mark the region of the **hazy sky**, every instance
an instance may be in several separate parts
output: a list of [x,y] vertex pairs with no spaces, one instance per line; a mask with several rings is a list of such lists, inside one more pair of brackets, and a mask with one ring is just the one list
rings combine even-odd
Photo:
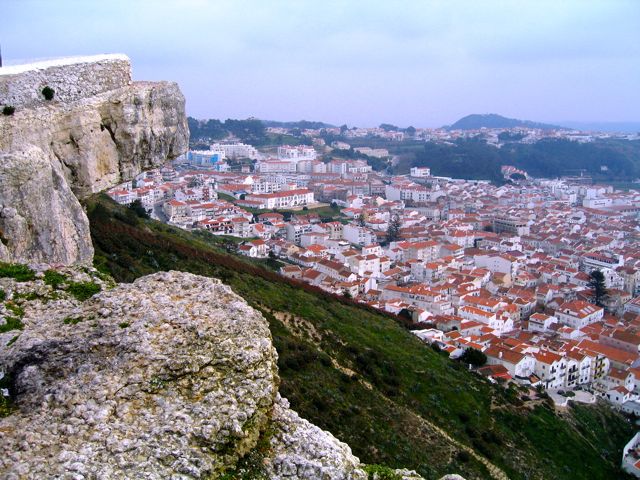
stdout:
[[640,0],[465,1],[389,0],[384,1],[276,0],[81,0],[0,0],[0,36],[5,64],[37,58],[99,53],[127,53],[132,59],[135,79],[178,81],[186,97],[188,114],[200,118],[257,118],[281,120],[321,120],[337,124],[373,126],[383,122],[428,127],[451,123],[466,114],[495,112],[512,117],[535,120],[627,121],[640,120]]

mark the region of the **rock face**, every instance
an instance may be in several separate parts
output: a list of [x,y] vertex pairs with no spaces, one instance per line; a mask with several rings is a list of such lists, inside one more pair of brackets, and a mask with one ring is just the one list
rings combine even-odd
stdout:
[[[117,479],[214,478],[255,447],[261,434],[268,429],[273,432],[263,462],[264,474],[275,479],[323,479],[363,480],[368,478],[348,446],[291,412],[286,401],[278,397],[277,357],[265,318],[218,281],[177,271],[151,275],[103,292],[83,303],[68,298],[61,289],[58,296],[39,280],[29,287],[48,302],[23,302],[25,330],[14,339],[15,331],[0,335],[0,367],[11,379],[10,391],[17,410],[0,421],[0,443],[7,454],[0,456],[0,479],[73,478]],[[23,298],[30,288],[4,280],[1,286],[11,299],[19,292]]]
[[43,105],[49,102],[42,93],[44,86],[54,89],[54,98],[66,102],[71,102],[126,86],[131,83],[131,66],[127,55],[111,54],[82,57],[64,58],[21,65],[3,67],[0,71],[0,95],[1,103],[19,108],[32,107]]
[[[12,380],[17,412],[0,421],[0,442],[10,454],[0,457],[0,472],[9,472],[4,478],[49,478],[75,471],[69,478],[205,478],[236,462],[239,457],[254,447],[270,416],[278,386],[276,356],[265,319],[219,281],[182,273],[173,272],[156,274],[100,294],[72,310],[51,308],[45,318],[41,309],[27,310],[24,319],[27,328],[12,345],[0,351],[0,363]],[[65,324],[70,314],[79,322]]]
[[349,480],[367,480],[367,475],[362,469],[358,458],[352,455],[351,449],[345,444],[339,441],[329,433],[323,431],[314,425],[299,417],[297,413],[289,409],[289,403],[284,399],[279,398],[274,407],[273,418],[275,432],[271,440],[271,450],[268,466],[269,477],[275,480],[316,479]]
[[82,208],[66,181],[58,163],[50,161],[41,149],[35,146],[29,146],[20,152],[9,154],[0,154],[0,259],[24,261],[54,261],[66,264],[77,262],[89,263],[93,256],[93,248],[91,244],[88,221]]
[[[130,66],[126,57],[119,56],[106,62],[104,58],[69,60],[63,65],[43,66],[39,64],[24,66],[18,71],[13,67],[0,69],[0,104],[19,103],[13,116],[0,115],[0,260],[22,262],[36,261],[65,264],[90,263],[93,255],[87,221],[78,200],[131,178],[145,169],[160,165],[186,151],[188,144],[188,130],[184,107],[184,98],[176,84],[167,82],[130,82]],[[51,83],[60,94],[49,102],[38,97],[40,85]],[[31,89],[35,91],[35,98],[30,98]],[[71,90],[70,85],[76,85],[77,90]]]

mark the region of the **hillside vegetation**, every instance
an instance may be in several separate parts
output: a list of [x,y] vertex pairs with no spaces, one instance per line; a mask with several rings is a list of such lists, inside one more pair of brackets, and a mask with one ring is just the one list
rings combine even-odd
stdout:
[[118,206],[103,196],[92,198],[87,205],[95,251],[95,266],[123,283],[159,270],[180,270],[220,278],[267,317],[279,356],[281,393],[302,416],[347,442],[364,463],[413,468],[427,478],[436,478],[447,473],[459,473],[469,479],[626,479],[618,467],[622,448],[634,432],[629,421],[606,406],[586,407],[577,405],[559,416],[545,401],[523,401],[521,391],[494,386],[466,370],[463,366],[424,346],[401,325],[398,319],[356,305],[346,298],[332,296],[315,288],[288,280],[254,263],[227,254],[220,241],[211,236],[186,232],[151,220],[138,219],[133,211]]
[[532,144],[510,143],[499,149],[487,144],[483,139],[464,139],[451,143],[427,142],[411,156],[405,157],[396,168],[397,173],[407,173],[411,166],[429,166],[434,175],[446,176],[469,179],[484,179],[498,181],[503,178],[499,168],[503,165],[513,165],[526,171],[535,177],[555,177],[565,175],[574,175],[585,172],[597,180],[630,180],[640,177],[640,141],[614,140],[602,140],[589,143],[580,143],[567,140],[542,140]]
[[447,128],[450,130],[475,130],[483,128],[517,128],[519,127],[526,128],[549,129],[553,130],[562,129],[560,126],[524,120],[509,118],[496,114],[470,114],[460,119]]

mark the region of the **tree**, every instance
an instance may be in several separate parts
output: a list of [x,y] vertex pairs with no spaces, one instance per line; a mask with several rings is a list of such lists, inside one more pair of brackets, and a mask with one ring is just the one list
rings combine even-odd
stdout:
[[128,208],[132,211],[139,217],[145,219],[149,219],[150,217],[147,211],[140,200],[141,199],[136,199],[130,204],[129,204]]
[[603,302],[608,296],[608,291],[606,287],[604,275],[601,271],[596,269],[590,273],[590,279],[588,283],[588,287],[590,288],[593,302],[598,306],[603,307]]
[[412,137],[415,135],[416,131],[415,127],[411,126],[409,126],[405,131],[406,134]]
[[398,214],[393,214],[390,219],[387,231],[386,240],[388,244],[399,239],[400,235],[401,222]]
[[367,218],[364,212],[361,212],[357,219],[357,222],[360,227],[364,227],[366,223]]
[[476,367],[483,366],[487,361],[487,357],[484,353],[479,350],[472,348],[467,348],[464,352],[460,358],[464,362],[472,365]]

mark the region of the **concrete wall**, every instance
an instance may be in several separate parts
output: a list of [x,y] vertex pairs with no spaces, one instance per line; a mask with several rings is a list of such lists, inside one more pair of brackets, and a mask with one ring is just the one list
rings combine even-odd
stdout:
[[[68,58],[22,65],[0,67],[0,105],[11,105],[17,109],[40,106],[45,104],[62,102],[66,103],[89,97],[131,84],[131,66],[128,56],[113,54],[96,56]],[[55,90],[55,95],[51,102],[46,101],[41,92],[46,85]]]

